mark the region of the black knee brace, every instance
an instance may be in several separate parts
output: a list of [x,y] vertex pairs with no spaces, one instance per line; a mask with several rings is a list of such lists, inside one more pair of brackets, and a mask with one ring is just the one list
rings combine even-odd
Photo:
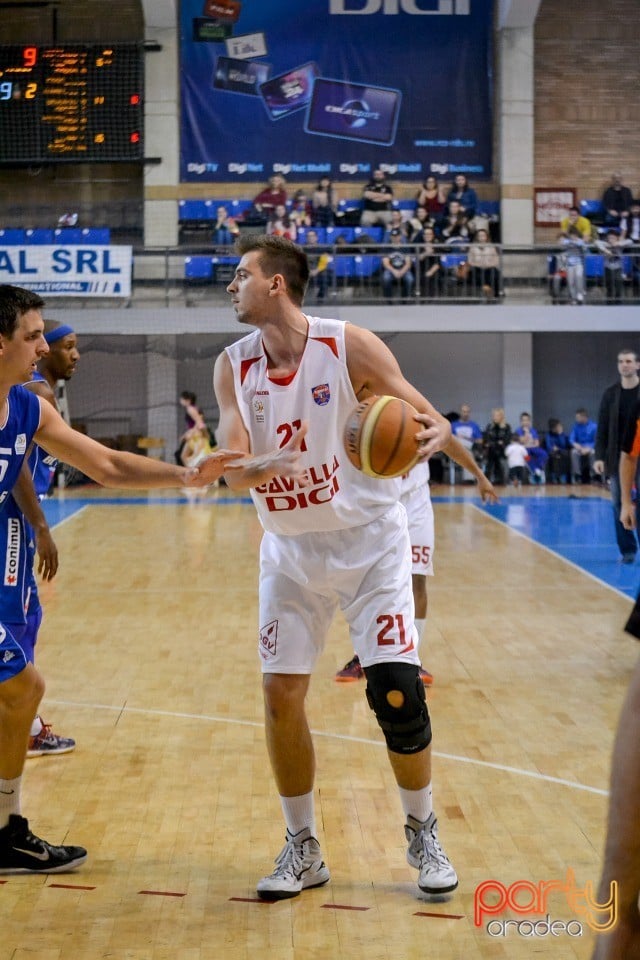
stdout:
[[369,705],[374,712],[385,737],[388,748],[391,752],[402,754],[412,754],[422,751],[430,744],[432,737],[431,727],[424,688],[417,666],[406,663],[384,662],[364,668],[367,681],[366,695]]

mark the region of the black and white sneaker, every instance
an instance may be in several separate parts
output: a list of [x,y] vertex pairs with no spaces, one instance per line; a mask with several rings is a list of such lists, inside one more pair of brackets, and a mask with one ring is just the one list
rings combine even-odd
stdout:
[[87,860],[87,852],[84,848],[76,846],[54,846],[39,838],[29,831],[28,820],[18,815],[12,814],[7,825],[0,830],[0,874],[19,873],[59,873],[73,870]]
[[458,879],[455,871],[439,842],[437,831],[437,821],[433,812],[424,824],[408,815],[405,833],[408,842],[407,859],[409,865],[419,870],[418,885],[423,892],[433,897],[439,898],[454,891],[458,885]]
[[285,845],[275,861],[277,867],[272,874],[261,879],[257,885],[257,892],[261,898],[275,900],[297,897],[303,889],[320,886],[328,882],[331,875],[322,858],[319,843],[311,834],[307,827],[297,834],[293,835],[287,829]]

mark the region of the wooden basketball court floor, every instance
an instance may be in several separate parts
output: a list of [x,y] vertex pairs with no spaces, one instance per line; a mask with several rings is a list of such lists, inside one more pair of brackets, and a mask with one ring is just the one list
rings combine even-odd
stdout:
[[593,489],[572,502],[560,488],[501,498],[504,514],[481,507],[473,489],[435,487],[436,575],[429,583],[428,639],[422,659],[436,677],[428,696],[434,730],[434,798],[443,845],[457,868],[461,885],[449,902],[432,904],[421,895],[405,857],[402,813],[380,733],[364,698],[364,683],[337,684],[333,674],[352,655],[344,622],[337,618],[312,683],[308,706],[318,757],[316,793],[320,840],[333,880],[292,900],[269,904],[257,901],[254,882],[270,870],[285,832],[265,750],[256,632],[257,551],[260,533],[253,507],[223,491],[201,496],[119,496],[83,489],[45,506],[55,520],[61,567],[55,582],[41,589],[45,611],[37,661],[49,684],[41,713],[60,732],[78,739],[72,755],[27,760],[22,803],[34,831],[55,842],[81,843],[90,850],[87,865],[70,875],[4,877],[0,886],[0,960],[247,960],[266,955],[274,960],[462,960],[543,957],[561,960],[588,959],[593,944],[588,924],[561,889],[550,895],[543,914],[567,926],[559,935],[530,932],[539,915],[508,910],[474,924],[474,893],[489,878],[504,884],[574,879],[580,890],[599,879],[612,737],[637,648],[622,629],[631,603],[625,593],[530,537],[543,502],[553,509],[551,529],[566,508],[583,553],[589,550],[589,508],[604,495]]

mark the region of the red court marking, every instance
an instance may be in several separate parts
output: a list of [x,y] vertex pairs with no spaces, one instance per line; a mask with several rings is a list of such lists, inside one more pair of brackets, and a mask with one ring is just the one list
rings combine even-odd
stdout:
[[345,910],[358,911],[366,911],[370,909],[369,907],[359,906],[346,905],[334,904],[326,903],[328,904],[322,904],[321,907],[327,909]]
[[97,888],[95,886],[77,885],[58,883],[51,883],[46,886],[53,888],[71,889],[84,890],[93,890]]
[[451,919],[464,919],[466,915],[454,915],[438,913],[430,912],[417,912],[413,915],[417,916],[434,918]]
[[256,903],[263,904],[267,904],[267,905],[279,902],[278,900],[274,899],[267,899],[247,897],[230,897],[229,901],[237,902]]
[[142,895],[166,896],[173,897],[184,897],[186,893],[163,891],[144,890],[137,892]]

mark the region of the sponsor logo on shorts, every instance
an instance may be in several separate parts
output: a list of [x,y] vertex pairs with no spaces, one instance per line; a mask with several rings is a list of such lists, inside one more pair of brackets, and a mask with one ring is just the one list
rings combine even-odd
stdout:
[[262,659],[267,660],[276,656],[277,648],[278,620],[274,620],[260,628],[259,652]]
[[7,530],[7,543],[5,563],[4,586],[15,587],[17,584],[21,537],[20,521],[16,518],[9,518]]

